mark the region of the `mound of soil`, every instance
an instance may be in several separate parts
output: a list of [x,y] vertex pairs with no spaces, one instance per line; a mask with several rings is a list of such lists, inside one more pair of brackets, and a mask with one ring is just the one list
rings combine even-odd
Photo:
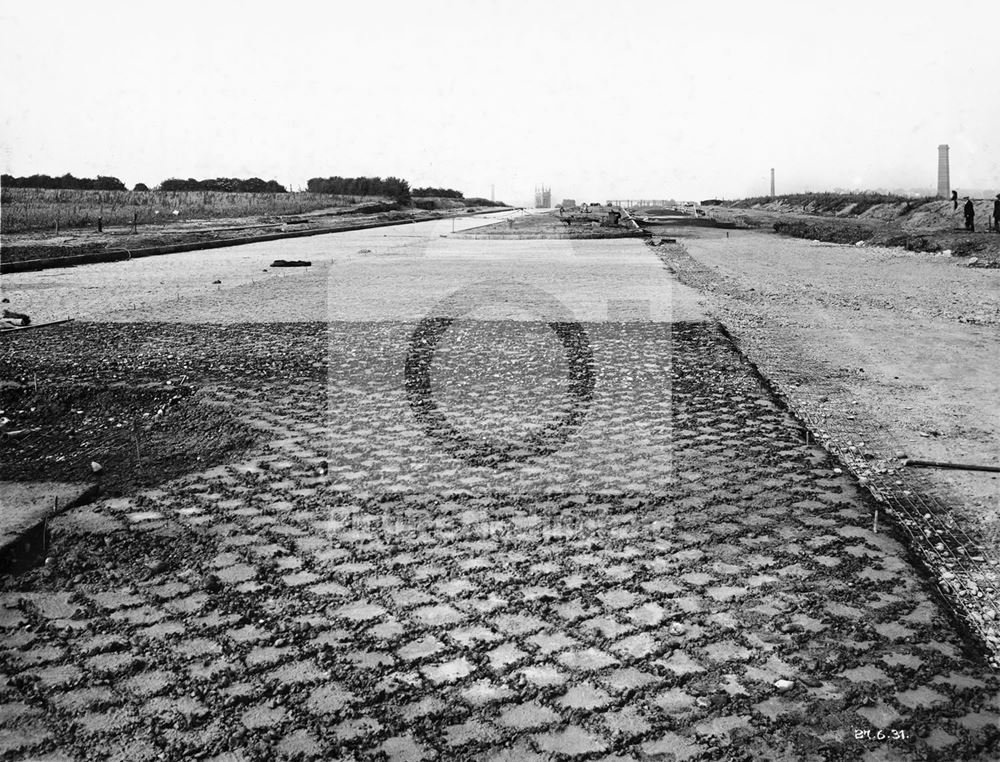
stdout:
[[608,226],[604,225],[605,215],[595,213],[591,214],[579,213],[560,216],[553,213],[545,213],[508,219],[491,225],[472,228],[452,235],[459,237],[475,238],[480,237],[503,238],[576,239],[642,237],[647,233],[634,227],[629,226],[623,221],[617,226]]
[[874,236],[875,232],[873,228],[852,221],[840,220],[835,222],[819,219],[815,221],[795,220],[779,221],[774,224],[775,232],[794,237],[805,238],[838,243],[855,243],[860,240],[868,240]]
[[776,221],[773,226],[777,233],[795,237],[835,243],[854,244],[862,241],[865,245],[899,247],[918,252],[948,252],[953,256],[975,256],[979,260],[973,266],[991,268],[1000,267],[1000,236],[994,234],[940,231],[922,233],[905,231],[895,226],[881,226],[867,225],[855,220],[836,220],[825,218],[802,219],[796,218]]
[[[5,478],[20,481],[44,481],[51,480],[82,481],[99,478],[105,494],[122,495],[137,487],[152,486],[195,469],[206,468],[250,447],[254,441],[253,432],[219,407],[205,404],[192,386],[176,387],[160,384],[138,386],[42,386],[37,388],[19,385],[6,387],[0,393],[0,409],[11,422],[10,428],[38,430],[23,439],[4,437],[0,442],[0,461]],[[99,475],[92,472],[92,461],[102,466]]]

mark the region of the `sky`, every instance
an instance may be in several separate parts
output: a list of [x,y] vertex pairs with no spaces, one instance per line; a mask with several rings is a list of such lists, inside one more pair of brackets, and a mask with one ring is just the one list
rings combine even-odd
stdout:
[[731,0],[672,2],[546,2],[514,0],[339,2],[76,2],[1,0],[0,159],[4,173],[120,177],[129,187],[140,181],[152,186],[169,177],[260,176],[296,189],[315,176],[401,176],[415,186],[449,187],[514,203],[531,203],[536,184],[551,186],[553,199],[735,198],[768,193],[770,168],[774,166],[778,192],[892,188],[932,190],[936,186],[937,145],[949,143],[953,188],[1000,188],[1000,3],[995,0],[839,0],[833,3]]

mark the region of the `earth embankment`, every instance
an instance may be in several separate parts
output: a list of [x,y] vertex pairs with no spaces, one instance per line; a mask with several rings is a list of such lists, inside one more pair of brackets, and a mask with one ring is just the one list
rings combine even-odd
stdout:
[[974,199],[975,231],[965,230],[962,205],[954,206],[950,200],[916,200],[865,205],[859,202],[845,200],[842,204],[790,203],[781,200],[751,205],[735,202],[729,205],[707,206],[704,211],[713,219],[750,228],[770,228],[783,235],[825,242],[875,246],[901,247],[910,251],[940,253],[963,257],[976,257],[973,266],[1000,267],[1000,234],[989,231],[993,222],[993,201],[988,199]]

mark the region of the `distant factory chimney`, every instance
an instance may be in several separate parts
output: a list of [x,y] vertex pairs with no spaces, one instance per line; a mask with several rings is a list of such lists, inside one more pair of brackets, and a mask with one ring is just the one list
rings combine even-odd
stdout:
[[937,196],[941,198],[949,198],[951,189],[950,184],[949,155],[949,147],[946,143],[938,146],[939,155],[938,160],[938,173]]
[[775,172],[774,168],[771,168],[770,173],[770,197],[773,199],[775,196]]
[[495,202],[495,184],[491,184],[491,196],[490,198],[491,202]]

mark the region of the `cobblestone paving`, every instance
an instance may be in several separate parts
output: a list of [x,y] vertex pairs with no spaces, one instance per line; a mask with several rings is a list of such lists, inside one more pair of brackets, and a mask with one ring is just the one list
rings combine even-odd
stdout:
[[[825,452],[802,441],[800,426],[781,409],[714,326],[701,322],[589,330],[594,357],[605,357],[625,329],[644,339],[616,344],[617,356],[643,368],[652,336],[669,348],[669,371],[635,379],[618,400],[594,394],[593,420],[570,433],[565,446],[578,457],[564,467],[515,459],[500,469],[455,459],[453,470],[429,468],[439,479],[402,479],[417,472],[398,384],[379,376],[378,351],[359,351],[375,324],[233,326],[215,364],[185,363],[214,343],[212,328],[151,326],[130,333],[137,349],[155,332],[158,350],[182,359],[201,396],[256,428],[261,442],[248,457],[68,513],[53,523],[52,564],[0,582],[0,755],[14,759],[666,759],[992,759],[1000,742],[1000,679],[965,642],[892,533],[872,531],[872,512],[855,483]],[[614,432],[605,447],[585,427],[630,421],[650,388],[660,382],[669,401],[669,428]],[[109,370],[83,329],[58,345],[59,360],[98,380]],[[259,352],[275,361],[268,372],[234,374],[232,359]],[[362,405],[337,404],[353,382],[385,389]],[[291,357],[300,371],[326,346],[327,373],[280,373]],[[504,415],[489,395],[510,380],[482,379],[484,408]],[[612,463],[601,454],[616,447],[626,455]],[[464,401],[446,400],[458,420]],[[386,435],[399,424],[397,444]]]

